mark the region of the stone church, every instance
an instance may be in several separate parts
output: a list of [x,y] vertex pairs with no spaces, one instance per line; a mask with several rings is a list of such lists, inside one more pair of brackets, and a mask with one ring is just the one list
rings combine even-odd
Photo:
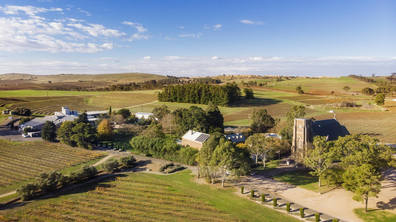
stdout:
[[333,140],[337,140],[339,136],[343,137],[349,134],[348,130],[338,122],[336,118],[323,120],[314,121],[310,119],[300,118],[296,118],[294,121],[293,133],[292,148],[292,158],[299,162],[307,155],[308,146],[312,144],[314,136],[325,136],[329,141]]

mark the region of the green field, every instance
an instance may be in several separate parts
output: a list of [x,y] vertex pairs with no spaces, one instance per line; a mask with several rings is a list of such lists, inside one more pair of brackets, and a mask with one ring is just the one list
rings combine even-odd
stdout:
[[[275,180],[277,180],[301,187],[305,189],[310,190],[315,192],[319,192],[318,179],[319,178],[311,175],[306,171],[293,171],[291,172],[284,172],[273,176]],[[320,189],[321,193],[327,192],[335,187],[336,186],[332,185],[327,186],[325,178],[321,180],[321,185],[322,185]]]
[[192,181],[192,176],[189,171],[183,171],[177,174],[165,176],[141,173],[134,173],[119,177],[113,182],[100,183],[95,189],[85,193],[71,194],[68,199],[66,195],[59,200],[40,200],[41,204],[33,203],[38,207],[29,208],[29,205],[22,207],[24,210],[13,209],[1,212],[9,219],[28,221],[64,221],[68,220],[79,221],[195,221],[299,221],[291,217],[256,204],[246,199],[236,196],[234,188],[215,188],[208,185],[200,185]]
[[55,169],[56,170],[64,169],[100,158],[107,154],[100,152],[96,152],[78,148],[74,148],[63,145],[40,141],[19,143],[15,142],[9,142],[5,140],[0,140],[0,161],[2,170],[0,172],[0,194],[6,193],[10,191],[10,187],[15,188],[14,184],[26,181],[36,176],[42,172]]
[[392,222],[396,221],[396,214],[392,213],[377,209],[368,209],[368,212],[365,212],[363,208],[358,208],[360,209],[354,209],[355,214],[357,214],[359,218],[366,222]]

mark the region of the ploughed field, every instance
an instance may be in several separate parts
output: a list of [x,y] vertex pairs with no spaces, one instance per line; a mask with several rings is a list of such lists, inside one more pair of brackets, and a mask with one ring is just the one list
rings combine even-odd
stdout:
[[1,165],[0,176],[0,187],[6,187],[15,183],[27,180],[33,178],[41,173],[41,172],[51,170],[58,170],[79,164],[105,156],[105,154],[78,148],[74,148],[63,145],[41,141],[18,143],[14,142],[12,143],[5,140],[0,140],[0,161]]
[[131,173],[127,176],[122,174],[113,181],[99,184],[85,193],[67,195],[58,200],[39,200],[43,203],[35,208],[27,206],[18,212],[14,211],[8,215],[3,212],[4,218],[0,214],[0,219],[12,221],[128,221],[251,221],[298,221],[293,218],[251,202],[234,194],[235,189],[231,188],[221,189],[206,185],[201,185],[192,181],[191,171],[184,171],[171,175],[156,175],[144,173]]

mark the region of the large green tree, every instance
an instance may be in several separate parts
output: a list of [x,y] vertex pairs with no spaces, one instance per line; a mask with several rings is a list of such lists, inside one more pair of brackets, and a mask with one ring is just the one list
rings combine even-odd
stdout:
[[46,141],[53,142],[55,141],[57,135],[56,134],[56,127],[54,123],[50,121],[46,121],[42,129],[41,134],[42,139]]
[[82,112],[84,113],[79,114],[77,119],[73,120],[78,124],[79,123],[88,123],[88,117],[86,112]]
[[166,105],[162,105],[162,106],[158,108],[154,108],[152,111],[154,118],[155,118],[159,121],[163,119],[162,118],[166,115],[170,113],[170,111]]
[[360,166],[355,166],[349,167],[347,171],[344,173],[343,177],[344,181],[343,186],[346,190],[351,191],[356,195],[353,198],[354,200],[365,203],[365,210],[367,213],[368,197],[377,197],[377,195],[380,191],[381,185],[380,181],[381,177],[380,173],[373,166],[369,164],[364,164]]
[[260,133],[264,133],[275,126],[277,122],[272,116],[268,114],[266,109],[260,109],[258,110],[253,112],[252,116],[251,120],[252,118],[251,128],[253,132]]
[[308,155],[303,161],[305,165],[313,170],[313,171],[310,172],[311,175],[320,177],[319,178],[319,193],[321,193],[320,189],[321,185],[321,179],[324,172],[332,165],[333,159],[333,153],[331,152],[332,142],[328,141],[326,141],[326,137],[316,136],[313,141],[313,149],[308,152]]
[[73,134],[72,137],[71,135],[72,140],[76,142],[77,146],[82,148],[91,149],[93,148],[93,144],[96,142],[97,138],[97,131],[95,127],[88,123],[79,122],[72,130]]
[[131,116],[131,113],[129,109],[127,109],[123,108],[119,110],[118,109],[117,114],[123,116],[124,119],[126,119]]
[[289,112],[286,113],[286,125],[280,132],[280,136],[281,134],[282,138],[288,140],[289,143],[291,143],[293,138],[293,134],[294,120],[296,118],[303,118],[305,115],[305,107],[301,105],[293,105],[289,111]]
[[384,105],[385,99],[385,95],[384,93],[380,93],[376,95],[374,102],[378,105]]
[[153,121],[147,129],[142,132],[143,136],[151,139],[156,138],[164,138],[165,136],[164,132],[163,134],[162,126],[154,121]]
[[57,133],[58,137],[60,140],[60,142],[68,145],[73,147],[76,146],[76,142],[72,139],[73,131],[73,129],[76,125],[76,123],[72,121],[65,121],[67,122],[63,122],[61,126],[58,130]]
[[218,107],[210,101],[206,110],[206,119],[209,126],[209,133],[218,132],[224,132],[224,124],[223,126],[224,120],[223,116],[221,113]]

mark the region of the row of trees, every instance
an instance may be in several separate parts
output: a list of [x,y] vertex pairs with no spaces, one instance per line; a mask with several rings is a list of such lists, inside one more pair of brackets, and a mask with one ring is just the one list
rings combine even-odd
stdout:
[[241,91],[236,83],[227,83],[226,85],[222,86],[206,84],[196,83],[191,84],[183,85],[173,85],[165,87],[162,92],[158,93],[158,100],[162,102],[175,102],[182,103],[203,104],[207,104],[211,101],[213,103],[217,105],[223,106],[227,106],[233,102],[238,100],[241,95]]
[[60,172],[54,170],[50,171],[42,172],[35,180],[35,182],[22,185],[21,187],[17,189],[17,193],[21,196],[21,200],[24,201],[31,199],[40,191],[46,193],[52,191],[56,189],[60,186],[64,186],[84,179],[88,179],[94,177],[98,172],[96,168],[92,166],[88,165],[83,165],[79,170],[71,172],[67,174],[63,174]]
[[389,146],[378,144],[378,139],[365,135],[350,135],[342,137],[335,141],[326,141],[325,137],[315,136],[313,143],[313,147],[308,153],[308,157],[304,159],[304,164],[313,170],[311,174],[319,177],[319,188],[321,185],[321,179],[325,177],[328,183],[332,183],[341,184],[347,190],[354,192],[354,200],[364,202],[366,211],[369,197],[376,197],[379,192],[381,187],[380,180],[382,179],[381,170],[395,166],[395,161],[392,157],[392,151]]

